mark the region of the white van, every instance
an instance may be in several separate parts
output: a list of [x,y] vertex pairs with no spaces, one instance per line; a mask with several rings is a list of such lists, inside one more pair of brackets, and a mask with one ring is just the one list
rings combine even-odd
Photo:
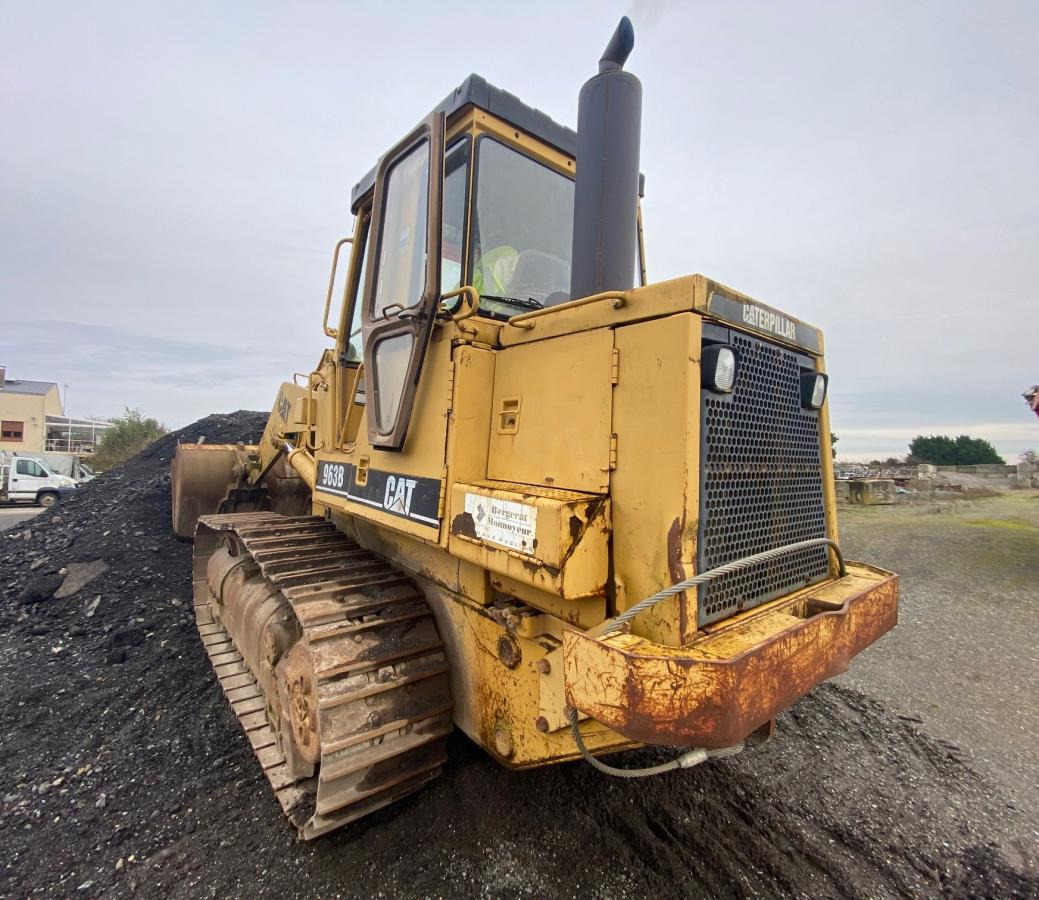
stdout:
[[0,458],[0,502],[29,502],[49,507],[76,489],[76,482],[70,477],[53,472],[43,460],[32,457],[3,454]]
[[70,453],[59,451],[45,451],[31,454],[32,458],[42,462],[53,474],[70,476],[78,485],[92,480],[96,477],[94,472],[86,463],[84,457],[77,453]]

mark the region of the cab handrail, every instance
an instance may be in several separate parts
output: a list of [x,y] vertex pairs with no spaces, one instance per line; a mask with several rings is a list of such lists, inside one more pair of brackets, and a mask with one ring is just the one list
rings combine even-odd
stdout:
[[559,304],[510,317],[506,324],[529,330],[534,328],[536,323],[530,320],[538,318],[550,313],[576,308],[594,303],[610,300],[614,309],[623,308],[629,299],[628,293],[619,291],[607,291]]

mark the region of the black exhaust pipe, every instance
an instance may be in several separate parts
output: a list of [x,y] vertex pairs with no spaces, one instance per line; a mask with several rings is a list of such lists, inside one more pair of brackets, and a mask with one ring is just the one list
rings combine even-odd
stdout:
[[639,183],[641,104],[641,85],[637,77],[622,68],[634,45],[634,33],[630,20],[623,16],[599,62],[599,73],[584,84],[579,95],[574,221],[572,246],[571,299],[577,299],[605,291],[628,290],[634,287]]

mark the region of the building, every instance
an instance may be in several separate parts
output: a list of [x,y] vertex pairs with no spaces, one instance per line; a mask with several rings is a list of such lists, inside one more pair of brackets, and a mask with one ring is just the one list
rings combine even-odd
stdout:
[[0,450],[38,452],[45,449],[48,415],[63,416],[63,411],[57,384],[50,382],[7,379],[5,368],[0,367]]
[[0,365],[0,450],[30,453],[45,451],[57,451],[90,453],[106,428],[111,427],[111,423],[65,416],[57,384],[52,382],[21,380],[8,378],[4,367]]

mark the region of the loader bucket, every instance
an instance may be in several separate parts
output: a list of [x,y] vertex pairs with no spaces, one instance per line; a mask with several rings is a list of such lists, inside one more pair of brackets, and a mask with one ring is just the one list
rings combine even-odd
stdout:
[[199,516],[217,513],[230,492],[236,487],[237,479],[234,470],[242,451],[257,451],[258,447],[243,447],[239,445],[201,444],[178,444],[171,466],[172,494],[172,521],[174,533],[181,538],[189,539],[193,537]]

